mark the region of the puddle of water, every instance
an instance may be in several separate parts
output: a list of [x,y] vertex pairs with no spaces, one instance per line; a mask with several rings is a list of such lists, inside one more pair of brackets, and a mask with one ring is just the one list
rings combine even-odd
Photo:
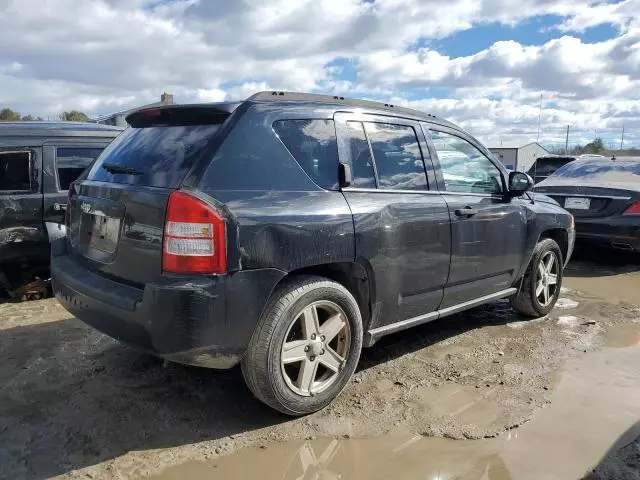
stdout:
[[460,424],[469,424],[487,427],[493,424],[503,411],[494,400],[496,387],[478,389],[453,383],[449,383],[435,388],[429,387],[423,387],[417,391],[418,396],[421,407],[440,416],[448,417]]
[[[166,480],[225,478],[253,478],[286,480],[293,479],[440,479],[484,479],[488,480],[580,478],[600,461],[608,450],[626,430],[626,435],[640,435],[640,376],[637,369],[640,364],[640,348],[606,348],[569,362],[555,392],[550,406],[538,412],[532,421],[495,439],[475,440],[453,440],[415,436],[389,436],[367,439],[323,439],[274,445],[264,449],[251,448],[208,462],[192,462],[168,469],[155,478]],[[447,386],[436,392],[423,392],[422,399],[425,403],[450,415],[462,415],[480,404],[478,416],[492,416],[486,393],[478,394],[453,386]]]
[[[591,294],[601,298],[605,298],[609,300],[619,300],[634,303],[640,303],[640,296],[638,293],[640,281],[640,272],[637,272],[607,276],[604,278],[600,276],[578,277],[570,276],[572,272],[568,272],[563,281],[569,287],[573,289]],[[637,269],[640,270],[640,265]]]
[[605,345],[612,347],[627,347],[640,346],[640,324],[635,323],[631,324],[618,325],[614,328],[610,328],[605,331]]

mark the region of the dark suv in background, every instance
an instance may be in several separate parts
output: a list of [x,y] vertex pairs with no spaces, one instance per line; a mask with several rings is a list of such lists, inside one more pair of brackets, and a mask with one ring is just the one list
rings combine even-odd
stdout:
[[67,238],[55,242],[52,253],[54,293],[63,305],[81,320],[122,341],[172,361],[215,368],[228,368],[240,363],[249,388],[262,401],[285,414],[302,415],[325,407],[345,386],[357,365],[362,346],[371,346],[382,336],[508,296],[518,311],[531,317],[548,314],[559,295],[564,266],[572,253],[574,238],[572,216],[545,195],[527,193],[533,182],[524,172],[507,172],[480,143],[452,123],[424,113],[387,104],[316,95],[264,91],[243,102],[154,108],[136,112],[126,119],[132,125],[105,150],[84,179],[73,184],[69,194]]
[[48,278],[50,254],[49,241],[65,235],[64,222],[68,186],[95,160],[106,146],[121,132],[121,128],[86,123],[66,122],[0,122],[0,296],[19,296],[20,287],[37,277]]
[[530,168],[527,173],[534,179],[534,183],[537,184],[543,181],[550,176],[554,174],[557,170],[565,165],[574,161],[579,157],[575,156],[545,155],[537,158],[534,163]]

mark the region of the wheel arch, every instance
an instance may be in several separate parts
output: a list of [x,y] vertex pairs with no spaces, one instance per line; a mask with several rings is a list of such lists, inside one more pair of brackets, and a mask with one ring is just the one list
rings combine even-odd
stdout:
[[560,228],[551,228],[545,230],[541,232],[537,243],[545,239],[551,239],[555,241],[559,246],[562,254],[562,262],[564,263],[567,257],[569,248],[569,237],[568,233],[566,229]]
[[312,275],[329,279],[335,281],[343,286],[353,295],[357,302],[361,313],[364,331],[366,332],[369,326],[372,316],[372,307],[375,303],[375,286],[373,273],[370,265],[365,262],[353,261],[355,262],[341,262],[322,264],[306,267],[290,271],[278,282],[274,289],[300,275]]

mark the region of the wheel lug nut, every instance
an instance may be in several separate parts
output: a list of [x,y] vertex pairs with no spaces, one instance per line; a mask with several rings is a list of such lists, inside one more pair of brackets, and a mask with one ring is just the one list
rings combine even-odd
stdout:
[[309,346],[305,346],[304,349],[305,352],[308,352],[309,350]]
[[322,351],[321,349],[320,355],[324,355],[325,351],[324,348]]
[[316,338],[316,334],[312,334],[311,337],[312,340],[315,340]]
[[321,340],[324,341],[325,341],[325,336],[323,336],[325,335],[321,336]]
[[310,362],[311,360],[312,362],[315,360],[315,356],[311,356],[310,358]]

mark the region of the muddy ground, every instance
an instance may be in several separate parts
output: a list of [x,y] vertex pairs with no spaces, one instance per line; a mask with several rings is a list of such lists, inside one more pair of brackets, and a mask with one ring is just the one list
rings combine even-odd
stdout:
[[391,336],[364,351],[356,376],[336,402],[322,412],[297,420],[278,415],[252,398],[238,370],[214,371],[172,364],[135,352],[75,320],[52,299],[16,304],[0,304],[0,478],[39,478],[61,476],[68,478],[122,478],[151,475],[182,462],[215,458],[249,446],[267,447],[277,442],[315,438],[367,437],[384,435],[415,435],[462,439],[492,438],[513,430],[532,419],[541,408],[549,405],[565,364],[606,346],[625,346],[640,334],[640,261],[635,258],[609,263],[594,263],[584,258],[571,263],[560,302],[549,317],[531,321],[515,316],[506,300]]

